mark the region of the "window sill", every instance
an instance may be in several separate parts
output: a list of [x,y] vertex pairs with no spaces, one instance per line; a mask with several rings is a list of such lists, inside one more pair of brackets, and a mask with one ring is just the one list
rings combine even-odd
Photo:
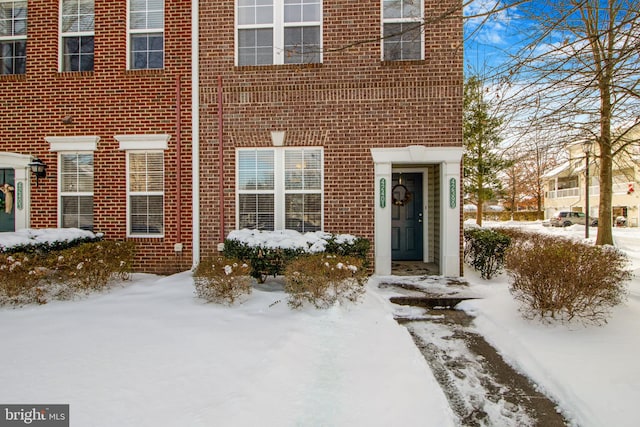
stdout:
[[161,75],[165,73],[165,69],[163,68],[159,68],[161,69],[127,69],[125,72],[126,75]]
[[26,81],[26,74],[3,74],[1,75],[0,76],[0,81]]
[[66,79],[73,79],[84,78],[93,77],[94,75],[94,71],[60,71],[62,72],[58,72],[58,77]]
[[322,68],[323,64],[321,63],[305,63],[301,64],[280,64],[258,65],[247,65],[237,66],[234,68],[238,71],[261,70],[269,71],[267,70],[287,70],[314,69],[318,69]]
[[380,62],[383,67],[403,67],[417,65],[424,65],[426,62],[426,60],[394,60],[392,61],[388,60],[384,60]]

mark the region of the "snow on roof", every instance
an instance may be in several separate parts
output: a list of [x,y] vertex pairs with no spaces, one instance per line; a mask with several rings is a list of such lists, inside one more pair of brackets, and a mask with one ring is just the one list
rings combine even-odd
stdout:
[[560,166],[557,167],[546,173],[541,177],[546,178],[551,178],[556,176],[569,169],[570,165],[568,161]]

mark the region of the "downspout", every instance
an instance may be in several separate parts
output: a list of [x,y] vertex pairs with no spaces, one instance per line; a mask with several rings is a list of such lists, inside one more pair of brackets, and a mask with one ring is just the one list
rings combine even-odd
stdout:
[[197,266],[200,260],[200,179],[199,120],[199,11],[199,0],[192,0],[191,5],[191,45],[192,49],[191,56],[191,93],[192,137],[192,229],[192,243],[193,249],[192,262],[194,267]]
[[176,155],[177,159],[176,180],[176,192],[177,196],[176,205],[176,211],[178,216],[177,221],[176,242],[174,248],[176,253],[182,252],[182,239],[181,220],[182,206],[181,202],[182,194],[181,190],[182,186],[181,178],[182,172],[181,137],[181,75],[176,76],[176,116],[175,118],[176,122],[175,126],[176,130]]
[[219,171],[219,192],[220,214],[220,237],[219,242],[220,244],[224,243],[225,235],[225,211],[224,188],[224,170],[223,153],[224,149],[223,138],[223,128],[224,124],[223,117],[223,96],[222,92],[223,88],[222,83],[222,76],[218,76],[218,139]]

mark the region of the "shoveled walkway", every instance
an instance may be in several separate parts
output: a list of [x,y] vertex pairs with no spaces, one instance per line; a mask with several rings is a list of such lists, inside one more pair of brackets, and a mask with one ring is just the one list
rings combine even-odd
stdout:
[[379,288],[389,294],[390,300],[399,306],[394,315],[397,321],[406,327],[431,368],[459,420],[459,426],[538,426],[551,427],[568,425],[562,415],[557,412],[555,403],[539,392],[535,384],[508,365],[497,352],[473,327],[473,318],[462,312],[453,308],[460,300],[474,297],[464,281],[428,276],[404,280],[397,276],[392,280],[380,283]]

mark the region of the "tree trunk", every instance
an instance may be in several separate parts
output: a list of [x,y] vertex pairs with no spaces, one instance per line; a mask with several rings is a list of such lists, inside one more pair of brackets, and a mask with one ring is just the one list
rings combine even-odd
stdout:
[[604,73],[603,80],[600,86],[601,100],[600,136],[598,142],[600,153],[600,173],[599,182],[600,186],[599,203],[598,230],[596,241],[596,245],[613,245],[612,224],[612,204],[613,188],[612,171],[613,167],[612,150],[611,125],[611,99],[610,86],[608,83],[608,73]]

